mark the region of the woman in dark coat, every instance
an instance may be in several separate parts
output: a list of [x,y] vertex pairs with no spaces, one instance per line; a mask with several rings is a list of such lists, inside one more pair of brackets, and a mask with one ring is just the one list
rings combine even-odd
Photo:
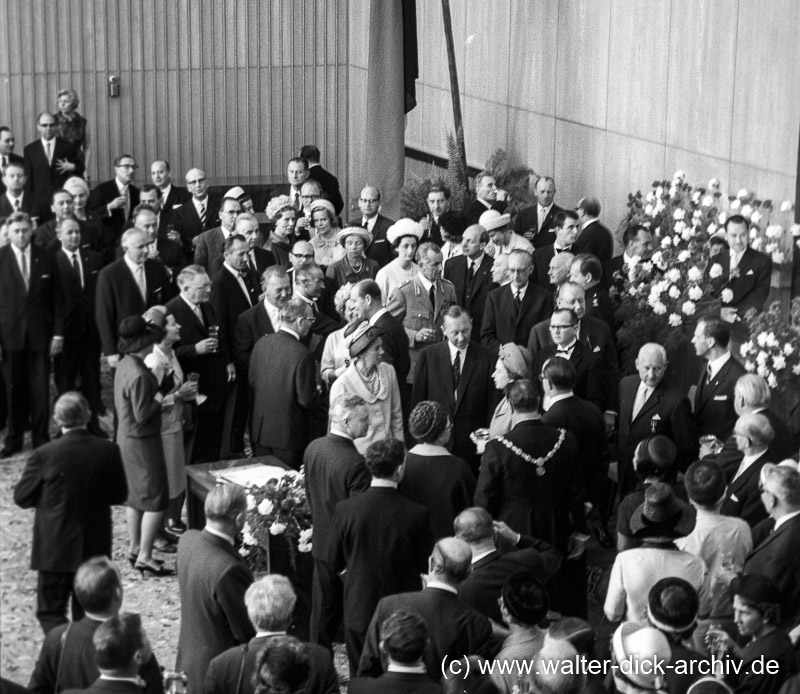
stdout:
[[163,331],[138,316],[130,316],[120,324],[118,350],[124,356],[116,371],[114,386],[115,405],[119,420],[117,442],[121,450],[129,490],[126,513],[130,542],[129,562],[138,570],[160,576],[173,573],[152,557],[153,545],[163,522],[163,517],[169,501],[166,463],[161,436],[161,408],[165,393],[172,389],[172,380],[165,378],[159,387],[157,379],[144,363],[145,357],[152,351],[154,344],[163,338]]

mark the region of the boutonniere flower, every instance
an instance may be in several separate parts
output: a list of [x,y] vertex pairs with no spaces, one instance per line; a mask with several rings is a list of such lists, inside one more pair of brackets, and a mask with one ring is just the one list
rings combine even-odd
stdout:
[[732,268],[729,273],[729,279],[733,280],[734,279],[738,279],[740,276],[740,271],[738,266],[733,268]]

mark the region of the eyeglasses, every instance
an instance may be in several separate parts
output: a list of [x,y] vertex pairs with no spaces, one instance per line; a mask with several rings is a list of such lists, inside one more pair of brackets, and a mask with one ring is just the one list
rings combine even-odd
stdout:
[[314,254],[306,254],[292,253],[290,254],[297,258],[308,259],[312,259],[315,257]]
[[301,321],[305,321],[313,323],[315,319],[312,315],[312,317],[306,316],[304,316],[300,318]]
[[237,215],[241,213],[241,210],[222,210],[221,212],[222,214],[233,215]]
[[53,128],[57,127],[57,125],[54,121],[53,123],[39,123],[38,126],[42,128]]
[[379,199],[366,199],[362,198],[359,200],[361,203],[368,204],[373,204],[379,202]]
[[577,327],[576,325],[555,325],[551,324],[549,329],[556,331],[561,331],[571,329]]
[[117,168],[121,168],[131,170],[135,170],[139,168],[138,165],[134,164],[119,164],[118,163]]
[[197,184],[206,182],[207,178],[200,178],[193,181],[187,181],[187,186],[192,186]]

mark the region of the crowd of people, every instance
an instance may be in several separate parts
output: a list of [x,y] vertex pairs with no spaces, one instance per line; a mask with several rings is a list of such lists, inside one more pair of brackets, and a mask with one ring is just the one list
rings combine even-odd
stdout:
[[[747,372],[730,349],[746,308],[762,308],[769,292],[771,260],[747,245],[748,220],[732,215],[715,241],[731,297],[720,315],[700,315],[691,341],[703,370],[689,393],[671,381],[666,347],[647,342],[626,373],[616,337],[615,297],[625,291],[631,270],[653,253],[653,230],[638,224],[625,229],[619,256],[596,199],[587,196],[573,209],[559,207],[553,178],[532,180],[537,203],[510,213],[508,196],[489,172],[480,172],[464,210],[450,209],[451,190],[431,184],[424,218],[393,220],[381,214],[381,191],[368,184],[359,192],[360,215],[343,223],[344,202],[337,178],[321,166],[319,148],[307,144],[287,164],[287,182],[272,191],[263,214],[240,185],[215,200],[203,169],[192,167],[179,187],[166,160],[151,162],[151,183],[136,187],[134,156],[116,156],[113,177],[92,187],[84,175],[92,150],[74,91],[59,94],[59,114],[39,114],[40,137],[17,157],[10,128],[0,126],[0,344],[5,458],[21,451],[29,428],[33,447],[13,496],[20,508],[35,508],[32,568],[38,572],[37,617],[46,635],[30,691],[163,692],[159,669],[139,617],[122,611],[122,581],[112,556],[111,505],[126,505],[129,565],[151,579],[177,574],[181,603],[177,664],[191,692],[338,692],[332,644],[345,643],[353,692],[638,692],[775,694],[796,691],[800,621],[800,486],[798,429],[771,409],[765,379]],[[186,466],[250,456],[303,473],[313,521],[311,614],[308,624],[294,619],[297,596],[290,580],[274,573],[256,580],[236,547],[249,510],[246,490],[220,483],[205,498],[205,528],[186,528]],[[606,625],[589,618],[586,550],[589,544],[617,550],[603,599]],[[606,663],[608,678],[581,671],[512,670],[521,663],[564,662],[583,656]],[[690,673],[644,671],[634,665],[652,657],[698,665]],[[113,379],[113,402],[103,403],[101,361]],[[774,671],[755,672],[759,657],[778,663]],[[60,434],[50,441],[51,414]],[[57,399],[51,409],[51,366]],[[113,412],[113,432],[101,424]]]

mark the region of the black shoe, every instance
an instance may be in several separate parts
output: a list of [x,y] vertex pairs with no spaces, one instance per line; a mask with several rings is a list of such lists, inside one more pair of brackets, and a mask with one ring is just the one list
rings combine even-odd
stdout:
[[166,530],[173,534],[177,535],[181,535],[186,532],[187,526],[182,522],[180,520],[176,521],[171,519],[166,521]]
[[162,565],[154,563],[149,563],[137,562],[134,568],[142,574],[143,578],[146,572],[157,577],[165,577],[174,575],[174,570],[167,568]]
[[22,451],[22,446],[11,446],[6,443],[0,451],[0,459],[7,458],[21,451]]

